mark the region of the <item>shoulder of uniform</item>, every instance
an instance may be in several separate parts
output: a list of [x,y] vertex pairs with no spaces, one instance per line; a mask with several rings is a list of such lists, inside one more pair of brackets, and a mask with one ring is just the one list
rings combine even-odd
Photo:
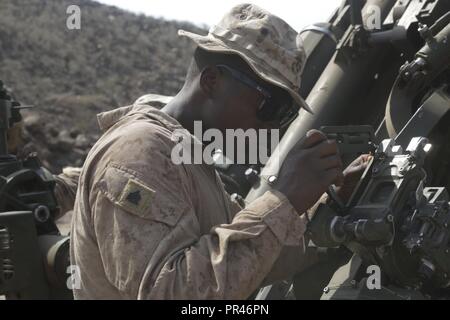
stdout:
[[135,121],[121,128],[117,134],[117,138],[110,147],[112,153],[114,153],[114,157],[121,158],[125,161],[129,161],[131,157],[150,158],[155,161],[171,157],[171,150],[173,149],[177,142],[172,131],[169,130],[155,121]]
[[172,96],[168,96],[157,94],[147,94],[143,96],[142,96],[136,100],[134,104],[144,104],[151,105],[159,109],[163,107],[170,102],[173,98]]
[[189,208],[189,182],[186,175],[177,166],[161,164],[153,162],[147,164],[148,168],[137,167],[132,163],[122,163],[112,162],[108,164],[100,176],[95,186],[113,205],[129,213],[144,219],[160,222],[170,226],[175,226],[183,213]]

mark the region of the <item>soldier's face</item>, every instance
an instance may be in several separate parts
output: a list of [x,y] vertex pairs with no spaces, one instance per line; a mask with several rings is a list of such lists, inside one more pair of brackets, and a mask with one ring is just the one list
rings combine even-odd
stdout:
[[[214,99],[214,106],[209,110],[207,118],[210,126],[223,131],[227,129],[241,129],[245,130],[252,129],[273,129],[278,127],[273,123],[261,121],[258,116],[258,110],[264,100],[264,96],[257,90],[224,73],[219,72],[217,76],[217,82],[215,88]],[[254,78],[253,79],[263,86],[270,86]]]

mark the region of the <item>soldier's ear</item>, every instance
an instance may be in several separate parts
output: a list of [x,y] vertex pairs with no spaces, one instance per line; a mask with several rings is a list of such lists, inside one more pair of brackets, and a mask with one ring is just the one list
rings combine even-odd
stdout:
[[210,66],[208,66],[204,68],[200,74],[200,87],[202,91],[207,97],[211,97],[215,96],[218,86],[220,80],[221,74],[220,70],[216,67]]

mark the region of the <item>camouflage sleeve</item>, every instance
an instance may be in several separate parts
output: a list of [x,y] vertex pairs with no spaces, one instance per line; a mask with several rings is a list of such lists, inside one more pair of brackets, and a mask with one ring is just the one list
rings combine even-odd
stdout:
[[[306,245],[305,241],[297,246],[284,246],[281,251],[279,256],[276,260],[268,274],[261,285],[264,286],[272,284],[276,282],[289,279],[309,265],[313,260],[310,255],[306,256],[305,250]],[[232,211],[233,216],[244,209],[238,202],[232,199],[232,197],[228,197],[229,202],[229,206]],[[313,208],[309,209],[313,211]]]
[[[144,298],[170,299],[174,298],[179,299],[187,298],[196,299],[247,299],[262,283],[285,245],[298,243],[304,232],[304,225],[284,196],[275,192],[268,192],[236,215],[231,224],[214,227],[209,234],[199,237],[191,246],[184,248],[182,252],[168,257],[165,261],[161,270],[155,274],[152,269],[147,269],[144,279],[150,281],[141,284],[140,296]],[[153,283],[153,287],[148,285]]]
[[78,184],[79,177],[81,172],[81,168],[68,167],[63,169],[63,173],[54,176],[56,184],[54,192],[58,204],[60,208],[60,213],[57,219],[59,218],[69,211],[73,210],[76,195]]
[[[142,142],[142,133],[120,145],[121,155],[115,155],[109,159],[101,176],[93,187],[101,190],[93,198],[92,221],[106,276],[125,298],[152,299],[246,299],[260,286],[284,246],[298,246],[303,243],[302,239],[305,229],[304,217],[299,217],[285,196],[275,191],[268,192],[236,214],[231,223],[213,227],[208,234],[201,234],[195,210],[189,174],[183,166],[176,166],[171,162],[168,138],[161,136]],[[211,211],[210,215],[219,214]]]
[[[305,253],[305,248],[308,244],[308,240],[306,236],[304,236],[302,245],[298,246],[284,246],[278,258],[267,276],[264,280],[263,285],[269,285],[279,281],[289,279],[318,261],[318,258],[315,251],[311,252]],[[325,193],[316,203],[316,204],[307,211],[302,217],[309,222],[313,217],[320,203],[325,203],[328,198]]]

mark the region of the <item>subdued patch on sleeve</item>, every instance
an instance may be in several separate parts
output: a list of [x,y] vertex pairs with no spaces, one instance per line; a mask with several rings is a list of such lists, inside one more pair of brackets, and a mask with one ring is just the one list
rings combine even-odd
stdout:
[[153,176],[145,181],[142,172],[138,172],[116,163],[110,163],[103,174],[96,186],[112,203],[128,213],[133,214],[144,219],[152,220],[163,223],[170,226],[175,226],[183,214],[187,209],[187,204],[178,196],[175,180],[173,184],[170,179],[165,179],[157,173]]
[[129,179],[119,198],[117,204],[126,210],[139,216],[144,217],[144,214],[150,209],[151,203],[155,193],[155,191],[133,179]]

